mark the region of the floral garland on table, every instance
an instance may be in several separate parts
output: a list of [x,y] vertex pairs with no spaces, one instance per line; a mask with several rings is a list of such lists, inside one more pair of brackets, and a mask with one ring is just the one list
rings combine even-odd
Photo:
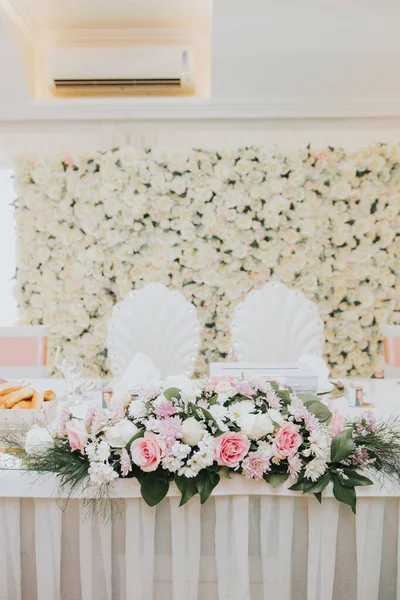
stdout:
[[320,502],[323,490],[332,481],[334,497],[356,509],[356,486],[371,485],[371,480],[362,474],[367,468],[400,482],[400,423],[396,420],[378,424],[372,415],[367,415],[355,422],[346,422],[336,410],[332,411],[315,396],[295,393],[288,388],[264,379],[215,378],[204,384],[192,380],[179,387],[164,389],[159,385],[144,388],[132,399],[113,399],[109,410],[93,406],[84,418],[76,418],[67,407],[62,410],[58,432],[54,433],[35,425],[23,440],[7,439],[5,443],[17,450],[28,470],[57,472],[61,491],[71,493],[82,486],[96,497],[112,496],[112,483],[119,479],[135,478],[140,482],[142,498],[152,507],[166,496],[171,482],[175,481],[182,495],[181,505],[198,493],[203,504],[224,475],[229,478],[231,473],[240,473],[246,478],[266,482],[274,487],[289,479],[290,489],[314,494]]
[[123,148],[83,155],[20,159],[16,165],[15,183],[18,196],[15,213],[18,237],[18,261],[16,291],[22,325],[47,324],[50,330],[50,350],[58,343],[70,343],[81,348],[83,355],[91,357],[90,375],[107,375],[106,326],[114,305],[130,292],[156,280],[182,293],[196,306],[203,329],[203,341],[196,373],[206,374],[208,363],[226,358],[230,348],[229,326],[235,306],[251,291],[273,278],[299,290],[316,303],[325,323],[325,355],[333,377],[382,375],[383,367],[381,324],[399,323],[400,148],[378,143],[349,153],[339,148],[303,148],[288,152],[251,147],[231,151],[194,149],[182,152],[165,152],[157,148],[142,150]]

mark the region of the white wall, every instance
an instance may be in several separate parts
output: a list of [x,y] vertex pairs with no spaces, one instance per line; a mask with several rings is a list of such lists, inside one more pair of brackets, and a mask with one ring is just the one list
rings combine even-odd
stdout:
[[14,199],[12,172],[9,170],[0,170],[0,276],[0,326],[10,326],[15,324],[17,313],[16,301],[14,300],[12,290],[16,264],[15,245],[16,238],[12,203]]

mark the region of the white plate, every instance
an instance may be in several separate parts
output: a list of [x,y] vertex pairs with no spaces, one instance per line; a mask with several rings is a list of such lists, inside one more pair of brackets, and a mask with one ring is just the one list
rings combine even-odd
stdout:
[[317,391],[317,395],[321,395],[329,393],[334,390],[334,384],[329,381],[326,381]]

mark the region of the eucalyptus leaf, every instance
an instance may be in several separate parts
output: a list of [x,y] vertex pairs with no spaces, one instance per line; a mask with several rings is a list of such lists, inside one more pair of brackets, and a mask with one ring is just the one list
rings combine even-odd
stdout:
[[181,390],[175,387],[171,387],[164,391],[163,394],[167,400],[171,400],[173,398],[177,398],[175,399],[180,400],[181,396]]
[[166,495],[168,491],[169,487],[169,483],[163,475],[156,471],[157,472],[148,473],[143,479],[141,485],[141,494],[144,500],[148,505],[152,507],[157,505]]
[[303,402],[304,403],[306,404],[306,402],[313,402],[317,401],[320,402],[320,401],[317,395],[309,393],[299,393],[298,396]]
[[343,460],[352,454],[354,450],[353,432],[353,428],[347,428],[333,438],[331,446],[331,462],[339,462]]

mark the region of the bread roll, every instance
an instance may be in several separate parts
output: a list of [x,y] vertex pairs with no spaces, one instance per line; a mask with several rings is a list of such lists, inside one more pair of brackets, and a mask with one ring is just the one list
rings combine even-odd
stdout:
[[12,393],[22,388],[22,384],[21,383],[13,382],[3,382],[5,383],[0,383],[0,396]]
[[19,402],[12,407],[11,406],[11,410],[27,409],[31,409],[32,407],[32,401],[30,400],[23,400]]
[[9,395],[5,401],[5,408],[12,408],[16,404],[21,401],[30,399],[35,394],[35,390],[30,386],[26,386],[20,389]]
[[56,395],[54,391],[50,390],[46,390],[44,393],[44,401],[51,401],[55,399],[56,397]]
[[34,409],[41,409],[43,405],[43,393],[39,392],[36,391],[33,395],[31,403],[31,408]]

